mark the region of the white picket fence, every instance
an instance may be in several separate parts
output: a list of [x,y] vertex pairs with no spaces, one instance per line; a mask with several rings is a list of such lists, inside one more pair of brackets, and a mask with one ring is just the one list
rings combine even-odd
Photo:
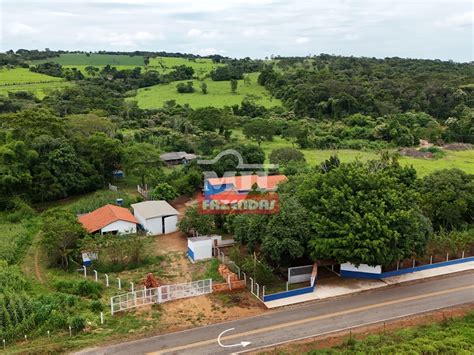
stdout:
[[203,280],[195,281],[193,282],[161,286],[156,288],[142,289],[111,297],[111,314],[122,311],[146,305],[157,303],[161,303],[177,299],[192,297],[212,293],[212,279],[205,279]]

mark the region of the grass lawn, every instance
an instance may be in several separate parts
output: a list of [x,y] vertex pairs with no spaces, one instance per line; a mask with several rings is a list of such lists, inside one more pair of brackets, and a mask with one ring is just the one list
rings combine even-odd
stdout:
[[[466,151],[446,151],[446,156],[440,159],[435,160],[431,160],[408,157],[400,157],[399,162],[403,165],[412,165],[417,171],[420,177],[427,175],[436,170],[454,168],[458,168],[468,173],[474,174],[474,150]],[[301,149],[309,165],[313,166],[320,163],[336,153],[343,162],[349,162],[358,159],[363,160],[376,159],[378,155],[376,151],[362,151],[345,149],[335,150]],[[291,143],[276,135],[272,141],[262,142],[261,146],[266,155],[267,160],[272,150],[284,147],[292,147]],[[233,135],[237,140],[249,142],[243,135],[241,130],[234,130]]]
[[265,88],[257,83],[258,73],[250,74],[251,82],[249,86],[245,85],[243,80],[239,80],[237,94],[232,94],[229,81],[213,81],[209,79],[204,80],[208,87],[208,95],[203,95],[200,88],[200,81],[193,80],[195,91],[194,93],[182,94],[177,93],[176,87],[179,81],[168,84],[161,84],[146,88],[139,89],[136,96],[128,100],[136,100],[140,108],[147,109],[158,108],[163,106],[164,102],[175,99],[178,104],[188,104],[194,108],[211,106],[218,107],[230,106],[240,104],[245,97],[253,98],[257,103],[266,107],[281,106],[281,101],[272,97]]
[[104,66],[108,64],[112,66],[119,66],[123,65],[136,67],[137,66],[144,66],[144,58],[141,56],[115,55],[103,54],[91,54],[88,56],[82,53],[69,53],[65,54],[62,54],[58,57],[49,58],[42,60],[34,61],[33,64],[37,64],[41,63],[50,62],[58,63],[64,66],[76,66],[80,65],[85,66],[91,65],[92,66]]
[[8,69],[0,70],[0,95],[8,95],[8,92],[25,91],[31,92],[41,99],[50,91],[62,88],[73,84],[64,80],[64,79],[39,73],[35,73],[26,68],[16,68],[14,69]]

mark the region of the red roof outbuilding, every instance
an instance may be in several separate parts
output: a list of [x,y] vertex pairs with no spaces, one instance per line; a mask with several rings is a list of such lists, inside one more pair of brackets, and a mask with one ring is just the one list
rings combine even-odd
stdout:
[[114,205],[108,204],[94,211],[83,216],[79,217],[79,221],[89,233],[93,233],[100,230],[110,224],[117,221],[126,221],[132,223],[139,224],[139,223],[129,210],[125,208],[116,206]]

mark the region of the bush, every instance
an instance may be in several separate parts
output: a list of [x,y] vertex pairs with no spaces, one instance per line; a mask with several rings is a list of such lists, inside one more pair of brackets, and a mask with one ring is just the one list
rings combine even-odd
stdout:
[[170,201],[177,197],[179,195],[178,194],[175,188],[171,186],[167,183],[161,183],[157,185],[151,190],[150,195],[153,199],[157,200],[161,200]]
[[438,147],[433,146],[431,147],[425,147],[420,149],[421,152],[428,152],[433,154],[433,158],[435,159],[439,159],[445,156],[446,154],[444,150]]
[[190,81],[185,84],[184,83],[180,83],[176,86],[178,94],[179,93],[193,93],[195,90],[193,86],[193,82],[191,81]]
[[57,291],[69,294],[93,298],[99,297],[104,286],[96,282],[84,279],[82,280],[78,280],[62,279],[54,282],[53,286]]
[[81,316],[75,316],[70,319],[70,324],[72,331],[76,333],[82,331],[85,327],[86,323],[85,319]]
[[305,162],[305,158],[302,152],[296,149],[288,147],[283,148],[279,148],[272,151],[269,157],[271,164],[278,164],[285,165],[291,162]]
[[90,302],[90,310],[93,312],[99,312],[103,311],[104,307],[102,303],[98,300],[97,300]]

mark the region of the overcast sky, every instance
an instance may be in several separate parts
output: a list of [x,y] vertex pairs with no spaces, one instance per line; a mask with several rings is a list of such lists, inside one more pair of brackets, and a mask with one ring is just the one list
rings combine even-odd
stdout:
[[384,57],[389,56],[448,59],[459,61],[472,61],[474,48],[473,39],[473,1],[468,0],[280,0],[33,0],[1,0],[1,50],[24,48],[32,49],[101,50],[129,50],[178,51],[204,55],[216,53],[232,57],[263,57],[273,55],[301,55],[325,53],[347,55]]

